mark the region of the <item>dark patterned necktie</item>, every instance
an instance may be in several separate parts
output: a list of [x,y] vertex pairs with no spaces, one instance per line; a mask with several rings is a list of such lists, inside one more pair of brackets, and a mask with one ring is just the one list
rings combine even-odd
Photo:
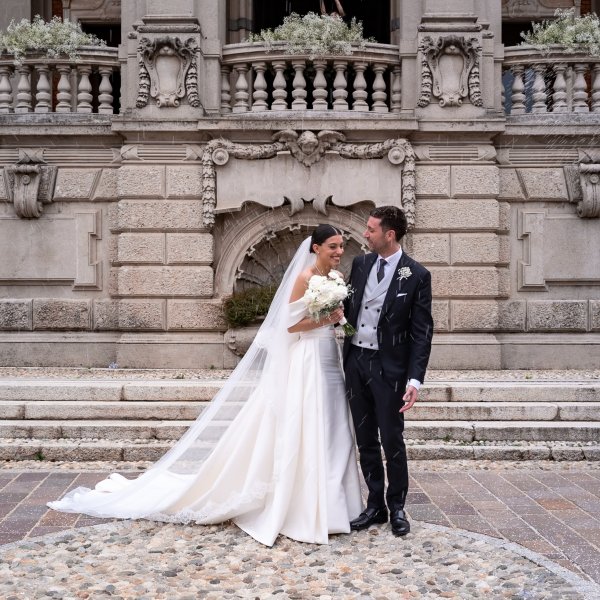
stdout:
[[379,265],[377,273],[377,278],[378,284],[384,278],[385,270],[385,266],[387,263],[386,259],[380,258],[379,261]]

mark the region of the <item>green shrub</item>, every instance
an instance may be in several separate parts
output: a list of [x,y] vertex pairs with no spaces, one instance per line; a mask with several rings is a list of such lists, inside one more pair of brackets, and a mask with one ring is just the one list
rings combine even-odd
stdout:
[[37,14],[31,23],[28,19],[23,19],[19,22],[11,21],[5,32],[0,32],[0,51],[14,55],[16,62],[21,62],[27,50],[33,50],[44,52],[48,58],[55,58],[61,55],[68,56],[71,60],[75,60],[79,57],[78,50],[81,46],[105,46],[104,42],[95,36],[83,32],[79,24],[68,20],[64,21],[59,17],[55,17],[50,21],[46,22]]
[[258,34],[250,34],[247,41],[252,42],[263,42],[269,50],[274,42],[286,42],[285,51],[290,54],[307,54],[312,58],[330,55],[351,55],[356,45],[363,49],[366,42],[373,40],[363,38],[363,25],[354,18],[348,26],[341,17],[334,15],[320,15],[310,12],[303,16],[293,13],[284,18],[284,22],[273,30],[269,29],[263,30]]
[[224,312],[225,318],[230,327],[241,327],[257,321],[260,317],[264,317],[267,313],[277,288],[276,286],[267,286],[263,287],[256,287],[235,293],[224,301]]
[[568,52],[585,52],[593,56],[600,56],[600,20],[596,14],[589,14],[576,18],[574,9],[557,9],[555,13],[556,19],[552,20],[545,20],[540,23],[532,22],[532,32],[522,32],[523,43],[538,46],[547,51],[552,44],[563,45]]

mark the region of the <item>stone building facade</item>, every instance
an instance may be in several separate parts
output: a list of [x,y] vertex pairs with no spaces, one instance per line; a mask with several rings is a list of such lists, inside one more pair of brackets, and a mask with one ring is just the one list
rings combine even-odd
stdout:
[[331,222],[345,230],[349,255],[366,250],[361,236],[369,209],[382,203],[404,206],[412,225],[404,248],[433,272],[435,331],[432,366],[439,368],[598,368],[600,355],[600,58],[502,43],[531,20],[551,16],[557,7],[575,6],[578,11],[597,9],[591,2],[567,0],[389,0],[384,21],[367,23],[384,37],[349,56],[311,58],[240,41],[279,3],[244,0],[61,0],[13,0],[0,18],[2,29],[13,18],[60,13],[121,40],[116,47],[82,49],[79,61],[28,56],[22,65],[3,54],[0,63],[0,364],[144,367],[232,367],[239,359],[241,332],[228,331],[222,315],[222,299],[236,289],[276,281],[299,242],[318,222]]

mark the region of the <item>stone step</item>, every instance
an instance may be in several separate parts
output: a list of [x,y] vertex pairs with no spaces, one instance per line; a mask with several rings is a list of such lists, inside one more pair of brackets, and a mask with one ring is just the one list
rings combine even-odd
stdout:
[[[156,441],[134,442],[130,440],[96,441],[65,439],[50,440],[40,439],[38,440],[22,440],[0,441],[0,460],[81,461],[155,461],[162,457],[173,445],[174,441]],[[600,444],[559,443],[555,444],[532,443],[512,444],[492,443],[484,444],[480,442],[459,445],[441,442],[410,442],[406,443],[409,460],[451,460],[455,459],[494,460],[554,460],[558,461],[591,460],[600,460]],[[210,451],[210,446],[206,446],[206,452]]]
[[[413,420],[406,423],[405,434],[406,439],[459,441],[459,442],[487,441],[565,441],[598,442],[600,438],[600,422],[568,421],[450,421],[445,420],[435,421]],[[8,420],[0,421],[0,438],[9,439],[21,438],[40,439],[56,439],[61,438],[111,440],[127,439],[132,440],[178,440],[193,422],[188,420],[166,421],[126,420],[105,420]],[[205,433],[212,439],[217,439],[228,425],[230,421],[215,421]]]
[[[223,384],[223,380],[182,381],[178,380],[128,381],[104,381],[100,380],[70,381],[46,379],[25,380],[3,379],[0,383],[0,401],[69,401],[110,402],[131,401],[135,402],[210,401]],[[600,402],[600,382],[578,381],[563,383],[536,381],[529,382],[479,381],[438,381],[425,384],[421,392],[419,400],[429,402],[568,402]]]
[[[73,419],[80,420],[95,419],[176,420],[193,420],[209,406],[211,402],[201,401],[104,402],[66,401],[59,400],[49,401],[39,400],[37,401],[0,401],[0,419],[9,420],[64,420]],[[600,403],[593,402],[575,403],[487,402],[419,402],[416,407],[405,415],[408,421],[444,420],[457,421],[591,421],[600,416]],[[219,419],[225,420],[233,418],[239,409],[240,404],[229,403],[220,409]]]

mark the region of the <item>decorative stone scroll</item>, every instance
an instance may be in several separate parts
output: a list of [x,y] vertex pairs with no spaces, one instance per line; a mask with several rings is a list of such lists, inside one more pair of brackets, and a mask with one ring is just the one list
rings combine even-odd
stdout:
[[16,214],[23,218],[39,218],[43,211],[43,204],[50,204],[53,200],[54,191],[58,167],[46,165],[43,156],[43,149],[19,149],[20,158],[17,164],[4,167],[4,175],[9,201],[13,202]]
[[187,95],[189,105],[195,108],[200,106],[198,91],[198,75],[196,63],[196,56],[197,46],[194,38],[190,38],[184,43],[178,37],[165,36],[152,39],[142,37],[138,46],[139,60],[139,86],[136,106],[141,109],[147,105],[150,97],[154,98],[158,107],[178,107],[182,98]]
[[440,107],[458,106],[462,105],[463,99],[468,97],[473,105],[479,107],[483,106],[480,77],[480,59],[481,47],[477,38],[473,37],[468,39],[462,36],[450,35],[435,40],[430,36],[425,36],[418,47],[422,55],[421,64],[421,90],[418,102],[418,107],[425,107],[430,104],[432,95],[439,99]]
[[579,164],[566,166],[564,168],[566,182],[570,201],[577,202],[577,213],[580,218],[596,218],[600,217],[600,151],[595,149],[579,149]]
[[[273,134],[274,143],[257,145],[247,144],[239,144],[223,139],[212,140],[206,145],[202,159],[202,193],[204,226],[211,229],[214,224],[216,203],[216,166],[223,166],[228,162],[230,155],[237,159],[250,160],[269,159],[274,157],[280,152],[289,151],[291,155],[303,165],[309,167],[323,158],[327,152],[335,152],[342,158],[363,160],[381,158],[387,155],[388,160],[394,165],[403,164],[401,199],[410,229],[415,225],[415,154],[411,145],[407,140],[400,138],[389,139],[379,143],[346,143],[344,133],[332,131],[322,131],[316,134],[308,131],[299,134],[292,130],[285,130]],[[315,211],[326,214],[326,203],[330,196],[322,202],[312,200],[289,200],[292,214],[302,209],[305,203],[312,202]]]

